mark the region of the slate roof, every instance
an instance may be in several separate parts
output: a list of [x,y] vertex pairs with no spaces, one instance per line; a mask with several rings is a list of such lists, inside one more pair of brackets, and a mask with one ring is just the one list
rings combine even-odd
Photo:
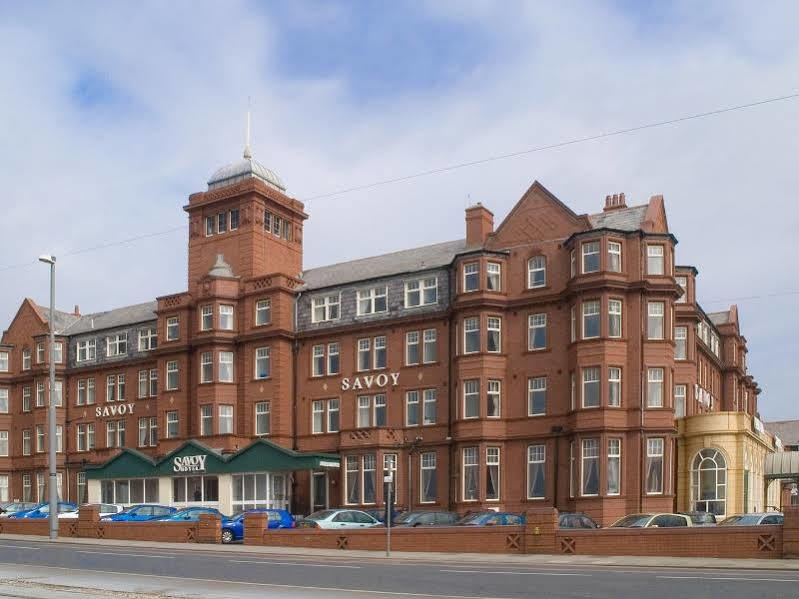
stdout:
[[325,266],[307,270],[301,275],[305,283],[303,289],[309,290],[335,286],[358,281],[432,269],[449,265],[456,255],[467,249],[465,238],[459,240],[441,243]]
[[799,420],[786,420],[782,421],[764,422],[764,425],[767,431],[780,438],[785,445],[799,445]]
[[728,324],[730,321],[730,314],[729,310],[725,311],[711,313],[707,313],[707,316],[714,325],[719,326],[717,325]]
[[642,228],[648,205],[642,205],[625,208],[616,209],[588,216],[593,228],[598,229],[604,228],[613,229],[624,231],[635,231]]
[[[58,310],[55,311],[55,328],[57,334],[66,335],[75,335],[98,330],[109,329],[144,322],[156,320],[157,300],[145,303],[122,307],[108,311],[78,316]],[[37,306],[47,320],[49,316],[49,308]]]

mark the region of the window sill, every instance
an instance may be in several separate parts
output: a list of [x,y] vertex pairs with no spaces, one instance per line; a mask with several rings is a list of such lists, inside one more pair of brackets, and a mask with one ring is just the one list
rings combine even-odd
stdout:
[[260,378],[259,377],[255,377],[249,382],[260,382],[273,380],[271,375],[269,376]]
[[529,354],[533,354],[546,353],[551,352],[551,347],[544,347],[542,348],[528,348],[526,352],[525,353]]

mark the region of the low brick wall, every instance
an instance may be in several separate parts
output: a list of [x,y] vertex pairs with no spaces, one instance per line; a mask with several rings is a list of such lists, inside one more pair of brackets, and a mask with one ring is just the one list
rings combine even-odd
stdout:
[[[504,526],[500,527],[474,527],[394,528],[391,532],[391,549],[398,551],[472,553],[524,553],[525,528],[521,526]],[[386,528],[380,528],[353,530],[322,530],[314,529],[270,530],[264,531],[260,538],[245,537],[245,544],[333,549],[372,550],[381,551],[386,549]]]

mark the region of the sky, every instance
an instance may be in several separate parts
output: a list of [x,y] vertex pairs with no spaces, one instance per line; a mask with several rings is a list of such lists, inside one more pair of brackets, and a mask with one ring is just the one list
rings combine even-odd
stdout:
[[331,196],[333,192],[450,165],[799,92],[799,6],[794,2],[642,2],[384,1],[321,2],[281,1],[24,3],[0,0],[0,182],[6,215],[0,222],[0,328],[8,327],[25,295],[45,305],[49,300],[47,269],[35,259],[45,251],[58,257],[58,307],[87,314],[186,290],[187,230],[184,206],[217,168],[241,157],[248,99],[252,110],[253,156],[280,174],[292,196],[306,202],[305,267],[315,266],[463,237],[465,205],[481,200],[499,223],[535,179],[578,213],[600,212],[606,194],[624,192],[629,204],[645,203],[652,194],[663,194],[670,228],[678,239],[677,262],[698,267],[698,298],[707,312],[738,304],[752,373],[762,389],[760,411],[765,420],[799,418],[793,375],[798,342],[799,261],[795,257],[798,220],[799,98],[766,105]]

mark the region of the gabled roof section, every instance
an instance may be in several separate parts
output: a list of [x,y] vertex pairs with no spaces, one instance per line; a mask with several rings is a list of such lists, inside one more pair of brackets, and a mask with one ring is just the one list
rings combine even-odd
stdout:
[[101,479],[150,476],[155,467],[156,463],[152,458],[132,448],[122,448],[120,452],[101,465],[91,466],[86,467],[87,479]]
[[486,247],[493,249],[499,249],[515,244],[564,238],[576,232],[590,228],[590,221],[584,216],[578,215],[536,180],[524,194],[493,233],[489,235]]
[[738,326],[738,311],[736,305],[732,305],[728,310],[709,313],[705,314],[713,324],[717,326],[731,324]]
[[649,205],[641,205],[627,208],[619,208],[596,214],[588,215],[593,229],[612,229],[631,232],[643,229],[646,213]]
[[311,269],[304,272],[301,277],[305,283],[303,289],[310,290],[336,286],[359,281],[407,273],[418,272],[448,266],[459,252],[466,250],[465,239],[425,246]]
[[[56,309],[54,311],[54,330],[56,334],[63,334],[71,326],[81,318],[77,315]],[[33,306],[44,322],[49,322],[50,311],[49,307],[38,305],[34,303]]]
[[41,328],[41,333],[47,332],[47,320],[40,311],[38,307],[33,300],[29,298],[25,298],[20,305],[7,330],[3,331],[1,342],[5,344],[9,342],[9,337],[13,337],[14,324],[19,321],[25,318],[26,312],[32,316]]

